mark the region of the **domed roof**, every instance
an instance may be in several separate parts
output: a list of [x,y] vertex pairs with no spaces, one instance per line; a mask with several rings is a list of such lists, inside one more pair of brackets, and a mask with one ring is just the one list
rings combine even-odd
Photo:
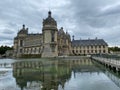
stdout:
[[27,34],[28,32],[28,28],[25,29],[25,25],[23,23],[23,28],[17,33],[20,34]]
[[58,32],[60,33],[58,34],[60,34],[63,35],[61,34],[65,35],[65,33],[63,29],[63,27],[61,27]]
[[43,26],[46,25],[53,25],[57,26],[57,24],[55,20],[53,20],[55,19],[51,17],[51,11],[48,12],[48,17],[44,20],[43,21]]

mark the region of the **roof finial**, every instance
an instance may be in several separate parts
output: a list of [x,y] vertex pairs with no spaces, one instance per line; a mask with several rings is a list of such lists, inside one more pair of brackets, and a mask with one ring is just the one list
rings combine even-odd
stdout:
[[63,27],[60,28],[63,30]]
[[74,34],[73,37],[72,35],[73,39],[72,40],[74,41]]
[[49,9],[48,16],[51,17],[51,11]]
[[25,29],[25,25],[23,23],[23,29]]

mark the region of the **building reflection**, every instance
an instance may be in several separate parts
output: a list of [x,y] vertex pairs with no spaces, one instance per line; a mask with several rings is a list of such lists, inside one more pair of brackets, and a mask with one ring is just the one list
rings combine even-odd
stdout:
[[46,61],[29,61],[15,62],[13,65],[13,76],[15,77],[17,85],[22,89],[20,90],[33,90],[31,89],[36,90],[36,89],[43,90],[58,90],[58,88],[60,85],[63,89],[65,84],[71,77],[71,74],[73,70],[74,74],[77,72],[96,72],[99,70],[97,69],[96,69],[90,59],[83,59],[81,60],[52,60]]

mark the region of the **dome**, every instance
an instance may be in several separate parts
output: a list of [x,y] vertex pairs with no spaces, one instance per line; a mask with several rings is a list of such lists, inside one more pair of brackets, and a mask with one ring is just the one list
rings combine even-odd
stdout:
[[51,11],[48,12],[48,17],[44,20],[43,21],[43,26],[46,25],[53,25],[57,26],[57,24],[55,20],[53,20],[55,19],[51,17]]
[[63,28],[62,26],[59,30],[59,34],[64,35],[65,33],[63,29]]
[[27,34],[28,32],[28,28],[25,29],[25,25],[23,23],[23,28],[17,33],[20,34]]

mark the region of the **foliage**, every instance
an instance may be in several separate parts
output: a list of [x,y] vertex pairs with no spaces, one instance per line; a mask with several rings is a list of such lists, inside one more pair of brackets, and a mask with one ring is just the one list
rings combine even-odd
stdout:
[[109,47],[109,49],[108,47],[109,51],[120,51],[120,48],[116,46],[114,47]]
[[13,50],[13,47],[5,46],[0,46],[0,53],[1,55],[6,54],[4,53],[8,50]]

